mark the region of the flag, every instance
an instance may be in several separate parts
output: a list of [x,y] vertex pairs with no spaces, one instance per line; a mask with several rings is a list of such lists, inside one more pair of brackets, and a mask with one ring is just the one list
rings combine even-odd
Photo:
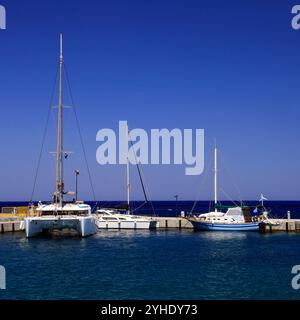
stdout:
[[269,199],[265,198],[263,194],[261,194],[260,199],[260,201],[268,200]]

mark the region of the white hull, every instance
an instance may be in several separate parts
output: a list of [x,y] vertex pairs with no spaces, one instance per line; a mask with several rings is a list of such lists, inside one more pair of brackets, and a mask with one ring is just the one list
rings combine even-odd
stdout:
[[154,221],[119,221],[121,222],[115,221],[104,221],[97,219],[96,222],[98,229],[153,229],[157,227],[157,222],[153,220]]
[[24,219],[26,236],[27,238],[38,236],[48,232],[57,231],[71,230],[77,233],[78,237],[86,237],[95,234],[97,230],[94,217],[88,216],[45,216],[41,217],[28,217]]

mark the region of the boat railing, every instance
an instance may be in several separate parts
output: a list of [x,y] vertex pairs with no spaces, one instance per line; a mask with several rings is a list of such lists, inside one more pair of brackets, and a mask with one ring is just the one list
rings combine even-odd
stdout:
[[37,216],[36,207],[32,206],[21,206],[19,207],[2,207],[0,215],[0,217],[5,218],[17,217],[22,218],[28,216]]

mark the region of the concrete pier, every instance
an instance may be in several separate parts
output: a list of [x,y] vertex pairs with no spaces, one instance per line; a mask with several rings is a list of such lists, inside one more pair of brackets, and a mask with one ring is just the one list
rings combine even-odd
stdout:
[[[279,232],[300,232],[300,219],[269,219],[270,224],[260,224],[260,232],[264,233]],[[187,219],[180,217],[153,217],[151,218],[159,222],[158,230],[169,229],[179,229],[177,230],[186,229],[193,229],[192,225]],[[23,219],[21,218],[0,218],[0,233],[13,232],[23,231],[20,227],[21,223]]]
[[158,229],[192,229],[193,227],[191,223],[186,219],[179,217],[154,217],[156,218],[152,218],[160,223]]
[[260,231],[264,233],[279,232],[300,232],[300,219],[269,219],[271,223],[269,224],[261,224],[260,227]]
[[[264,233],[275,232],[300,232],[300,219],[268,219],[272,224],[261,224],[260,228],[260,232]],[[159,221],[159,225],[158,229],[192,229],[193,227],[191,223],[187,219],[179,217],[156,217],[153,219]]]
[[22,231],[20,227],[21,223],[21,220],[18,219],[14,220],[6,220],[8,219],[2,220],[1,218],[0,223],[0,233],[13,232],[15,232]]
[[[159,222],[159,226],[158,229],[193,229],[193,227],[191,223],[187,220],[183,218],[179,217],[157,217],[153,218],[154,217],[151,218]],[[21,231],[20,226],[22,219],[0,219],[0,233],[12,232]]]

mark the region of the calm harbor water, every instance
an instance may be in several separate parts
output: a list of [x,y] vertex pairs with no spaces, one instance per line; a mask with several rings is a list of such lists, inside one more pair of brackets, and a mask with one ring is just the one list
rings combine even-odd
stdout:
[[22,233],[0,235],[0,265],[5,266],[7,275],[7,290],[0,290],[0,299],[300,299],[300,291],[293,290],[291,284],[292,277],[291,270],[293,265],[300,264],[300,234],[292,233],[267,234],[235,232],[195,232],[191,230],[173,231],[103,230],[94,236],[84,239],[73,238],[67,239],[26,239]]
[[300,291],[293,290],[291,286],[291,269],[293,265],[300,264],[300,236],[295,234],[261,235],[257,233],[219,233],[184,231],[113,231],[105,230],[92,237],[84,239],[25,239],[21,233],[0,235],[0,263],[6,267],[7,277],[7,290],[0,290],[0,299],[300,299]]

